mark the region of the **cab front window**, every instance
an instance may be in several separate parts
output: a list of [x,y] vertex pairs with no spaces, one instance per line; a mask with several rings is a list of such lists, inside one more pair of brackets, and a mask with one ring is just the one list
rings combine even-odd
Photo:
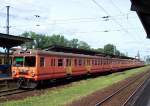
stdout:
[[34,67],[36,64],[36,57],[34,56],[27,56],[23,57],[14,57],[14,60],[13,65],[17,67],[24,67],[22,66],[27,67]]
[[36,57],[34,56],[26,56],[25,59],[24,66],[27,67],[34,67],[36,64]]
[[22,67],[24,63],[24,57],[14,57],[14,63],[13,61],[14,65],[15,66]]

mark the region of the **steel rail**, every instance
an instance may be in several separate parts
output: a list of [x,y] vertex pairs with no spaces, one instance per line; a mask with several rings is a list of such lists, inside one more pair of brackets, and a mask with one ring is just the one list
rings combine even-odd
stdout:
[[18,88],[16,88],[12,89],[2,90],[1,89],[0,94],[2,93],[11,91],[18,90]]
[[[126,88],[137,81],[140,77],[141,78],[142,75],[141,75],[126,85],[122,87],[110,95],[105,98],[101,101],[96,103],[95,106],[100,106],[107,101],[117,94],[119,93]],[[147,71],[147,73],[148,73],[148,72]],[[146,75],[147,75],[147,74],[146,73]],[[145,80],[144,79],[144,81],[145,81]]]
[[30,90],[26,90],[16,89],[10,89],[12,90],[8,90],[2,91],[0,93],[0,97],[2,97],[12,95],[26,92],[31,91],[34,89]]
[[[140,84],[132,94],[130,97],[129,95],[129,97],[124,103],[122,106],[126,106],[132,98],[132,96],[133,98],[135,94],[143,88],[144,90],[143,86],[144,88],[144,84],[145,86],[148,82],[148,81],[150,78],[149,77],[143,81],[144,82]],[[134,100],[134,102],[133,105],[135,102]]]

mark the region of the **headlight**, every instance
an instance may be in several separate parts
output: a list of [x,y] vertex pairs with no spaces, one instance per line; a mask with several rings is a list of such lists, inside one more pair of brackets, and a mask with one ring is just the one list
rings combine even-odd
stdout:
[[15,76],[16,74],[16,72],[14,71],[12,71],[12,75]]
[[33,78],[35,75],[34,71],[31,71],[30,73]]

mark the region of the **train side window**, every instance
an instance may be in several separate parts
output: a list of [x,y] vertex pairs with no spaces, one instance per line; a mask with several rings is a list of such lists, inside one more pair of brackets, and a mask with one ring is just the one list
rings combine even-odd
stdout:
[[77,59],[74,59],[74,66],[77,66]]
[[94,65],[94,59],[92,59],[92,65]]
[[109,64],[111,64],[111,59],[109,59]]
[[103,58],[101,58],[101,65],[103,65]]
[[58,59],[58,66],[63,66],[63,59]]
[[83,65],[86,65],[86,61],[87,60],[83,59]]
[[105,59],[103,59],[103,65],[105,65]]
[[0,59],[0,64],[2,64],[2,59]]
[[56,59],[54,59],[53,62],[53,66],[56,66]]
[[51,59],[51,66],[53,66],[53,59]]
[[87,60],[87,65],[90,65],[90,60]]
[[104,59],[104,66],[106,63],[106,59]]
[[98,61],[100,62],[99,65],[101,65],[101,59]]
[[97,65],[97,60],[95,58],[95,65]]
[[91,60],[89,58],[89,65],[91,65]]
[[54,66],[54,59],[51,59],[51,66]]
[[49,58],[48,57],[49,61],[48,65],[51,66],[51,59]]
[[89,65],[91,65],[91,60],[89,60]]
[[101,58],[100,65],[104,65],[103,64],[102,62],[103,62]]
[[82,64],[82,59],[79,59],[79,66],[83,65]]
[[105,65],[105,59],[103,59],[103,65]]
[[87,65],[90,65],[90,60],[87,60]]
[[108,66],[108,59],[106,59],[106,63]]
[[40,65],[41,67],[44,66],[44,57],[40,57]]
[[89,65],[89,61],[90,60],[86,59],[86,65]]
[[102,59],[100,57],[100,66],[102,63]]
[[99,65],[101,65],[101,59],[99,59]]

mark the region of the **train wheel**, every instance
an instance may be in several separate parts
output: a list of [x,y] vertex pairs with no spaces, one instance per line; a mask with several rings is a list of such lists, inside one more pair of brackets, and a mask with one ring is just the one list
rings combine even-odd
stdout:
[[17,87],[21,89],[33,89],[37,87],[38,86],[38,82],[30,80],[30,79],[19,78],[17,82]]
[[17,81],[17,88],[22,88],[23,82],[24,84],[24,79],[23,78],[19,78]]
[[27,88],[31,89],[35,89],[38,85],[38,82],[34,81],[32,81],[28,80],[27,83]]

